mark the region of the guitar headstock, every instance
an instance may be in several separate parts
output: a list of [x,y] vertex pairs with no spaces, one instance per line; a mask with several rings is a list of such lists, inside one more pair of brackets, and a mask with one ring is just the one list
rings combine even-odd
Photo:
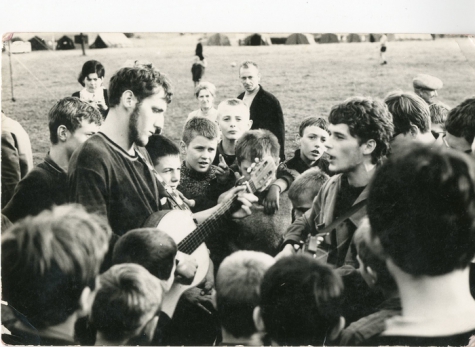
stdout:
[[248,182],[252,193],[256,192],[260,192],[267,188],[268,185],[275,179],[275,175],[277,168],[274,160],[271,156],[267,156],[260,161],[256,163],[252,169]]

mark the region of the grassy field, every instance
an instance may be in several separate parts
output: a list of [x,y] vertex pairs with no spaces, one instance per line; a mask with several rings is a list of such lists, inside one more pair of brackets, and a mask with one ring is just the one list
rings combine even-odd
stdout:
[[[294,140],[298,124],[304,117],[312,115],[327,116],[332,105],[354,95],[365,95],[382,98],[393,89],[412,90],[412,78],[419,73],[427,73],[440,77],[444,82],[444,88],[439,91],[439,99],[450,106],[455,106],[465,98],[475,94],[474,48],[461,39],[440,39],[433,41],[405,41],[389,43],[387,57],[389,64],[384,66],[379,65],[379,43],[350,43],[290,46],[282,45],[255,47],[203,47],[208,63],[205,79],[215,84],[218,91],[216,105],[225,98],[237,96],[242,90],[238,77],[238,67],[231,67],[232,62],[240,63],[245,60],[254,60],[261,66],[262,86],[277,96],[283,107],[286,124],[286,151],[289,155],[295,148]],[[197,108],[190,72],[197,34],[144,35],[133,39],[135,48],[88,50],[85,58],[79,49],[68,51],[39,51],[28,54],[12,55],[15,101],[11,101],[10,76],[7,53],[2,53],[2,108],[7,115],[19,121],[30,135],[36,164],[41,161],[50,145],[47,124],[47,111],[57,99],[70,95],[81,88],[76,78],[85,60],[94,59],[101,61],[106,69],[106,86],[111,75],[129,59],[142,59],[151,61],[162,71],[168,74],[174,83],[175,95],[166,117],[165,134],[175,140],[180,139],[182,127],[188,113]]]

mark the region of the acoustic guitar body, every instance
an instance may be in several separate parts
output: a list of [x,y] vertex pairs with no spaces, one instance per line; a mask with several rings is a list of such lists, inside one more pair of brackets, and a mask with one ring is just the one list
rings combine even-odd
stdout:
[[[171,236],[177,245],[187,236],[196,229],[196,225],[193,220],[191,212],[184,210],[169,210],[156,212],[148,218],[143,227],[155,227]],[[195,251],[191,255],[197,260],[198,267],[192,283],[188,285],[180,284],[175,281],[168,293],[165,294],[161,310],[166,313],[169,317],[172,317],[178,301],[183,293],[187,290],[200,284],[203,280],[208,272],[210,260],[208,250],[205,244],[201,243]],[[180,259],[180,254],[178,254],[176,259]]]

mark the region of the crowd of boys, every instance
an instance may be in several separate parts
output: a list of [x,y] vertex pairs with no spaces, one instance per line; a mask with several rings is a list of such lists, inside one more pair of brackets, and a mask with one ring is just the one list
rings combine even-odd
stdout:
[[[467,99],[452,109],[432,101],[433,94],[427,92],[427,85],[438,90],[442,86],[421,74],[413,81],[418,93],[393,91],[382,101],[368,97],[351,97],[333,106],[326,119],[314,116],[302,120],[297,135],[299,147],[292,158],[283,160],[283,117],[279,101],[261,87],[257,64],[247,61],[239,69],[245,93],[218,105],[216,123],[204,117],[191,117],[184,126],[180,144],[160,134],[164,125],[164,115],[173,97],[172,85],[153,65],[137,63],[120,69],[109,80],[109,110],[106,120],[96,108],[71,96],[58,101],[48,113],[51,147],[44,160],[18,183],[8,204],[2,209],[2,340],[10,345],[470,345],[475,343],[475,163],[471,155],[475,147],[475,97]],[[281,123],[266,118],[266,114],[277,113]],[[418,95],[431,94],[431,103]],[[259,171],[268,175],[258,179]]]

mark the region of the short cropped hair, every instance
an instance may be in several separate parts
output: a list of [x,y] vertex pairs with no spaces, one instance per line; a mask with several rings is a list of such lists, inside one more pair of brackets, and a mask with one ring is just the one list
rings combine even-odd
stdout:
[[331,124],[346,124],[349,128],[350,133],[353,137],[357,137],[360,144],[372,139],[376,142],[376,147],[371,154],[373,164],[380,163],[382,159],[388,152],[390,147],[389,143],[392,137],[394,129],[392,116],[385,104],[378,100],[374,100],[368,97],[352,97],[339,104],[332,107],[328,119]]
[[394,263],[406,273],[416,276],[436,276],[449,273],[456,269],[462,269],[469,265],[475,254],[475,168],[471,158],[462,153],[443,148],[430,149],[421,145],[414,145],[414,148],[407,148],[399,154],[393,156],[376,172],[370,187],[367,209],[373,235],[379,239],[386,255],[392,259]]
[[105,74],[105,69],[103,65],[98,61],[94,60],[90,60],[86,62],[85,62],[80,73],[78,77],[78,81],[84,88],[85,84],[84,81],[86,77],[90,74],[94,74],[95,73],[97,74],[99,78],[104,78]]
[[208,90],[214,98],[216,95],[216,89],[215,85],[209,82],[200,82],[196,87],[194,93],[195,91],[195,96],[197,99],[201,90]]
[[242,100],[235,98],[232,98],[224,100],[218,105],[217,111],[218,115],[218,118],[221,114],[222,107],[227,106],[238,106],[242,107],[243,111],[245,112],[245,116],[249,118],[250,116],[250,111],[249,109]]
[[376,285],[381,288],[391,291],[397,290],[397,285],[394,279],[388,269],[385,260],[381,255],[379,249],[375,249],[375,245],[372,241],[371,232],[371,227],[367,218],[364,218],[362,223],[355,232],[354,236],[354,240],[358,255],[365,266],[369,267],[377,273],[377,280]]
[[403,134],[407,134],[411,129],[411,125],[415,125],[419,129],[422,134],[430,131],[430,112],[428,104],[419,96],[412,92],[392,91],[385,98],[385,102],[393,117],[394,129],[394,135]]
[[164,232],[154,228],[138,228],[130,231],[123,235],[116,243],[114,247],[112,259],[113,264],[130,263],[135,263],[141,265],[153,275],[162,280],[169,280],[177,252],[177,246],[174,240]]
[[136,336],[149,320],[156,315],[157,315],[162,304],[163,294],[160,281],[141,266],[136,264],[122,264],[113,266],[100,276],[100,286],[96,295],[92,308],[91,320],[99,332],[103,334],[108,341],[118,341]]
[[429,106],[431,121],[434,124],[444,124],[446,121],[448,114],[450,110],[444,105],[435,103],[434,103],[430,105]]
[[225,258],[219,268],[216,279],[216,291],[217,309],[221,324],[224,329],[235,337],[250,337],[256,330],[253,319],[253,310],[259,303],[259,299],[260,285],[263,277],[268,268],[274,264],[274,259],[270,256],[264,253],[252,251],[238,251]]
[[240,165],[242,161],[247,160],[253,162],[255,158],[261,159],[269,155],[273,158],[276,164],[279,160],[280,145],[275,135],[269,131],[264,129],[257,129],[255,130],[250,130],[244,133],[237,143],[235,148],[235,152],[238,164]]
[[306,118],[300,123],[299,130],[299,136],[303,137],[304,130],[308,127],[312,126],[316,126],[328,132],[329,132],[328,128],[328,124],[326,120],[324,118],[311,116]]
[[307,170],[297,177],[291,185],[289,189],[288,196],[291,201],[297,201],[299,197],[304,195],[307,196],[309,194],[314,197],[317,195],[323,185],[330,177],[325,173],[318,167],[314,167]]
[[475,97],[465,99],[462,103],[451,110],[448,115],[445,124],[445,128],[447,132],[454,136],[459,137],[463,137],[470,145],[473,141],[475,136]]
[[100,112],[93,106],[75,97],[65,97],[57,102],[50,110],[48,114],[50,137],[51,144],[57,144],[59,141],[57,131],[59,126],[64,125],[73,134],[77,129],[81,127],[81,122],[84,120],[89,120],[91,124],[93,122],[98,125],[102,125],[103,118]]
[[248,67],[253,66],[257,69],[259,69],[258,64],[252,61],[245,61],[243,62],[242,62],[239,69],[240,72],[241,68],[250,68]]
[[114,107],[120,104],[120,100],[124,92],[128,90],[133,92],[139,103],[148,97],[157,93],[163,88],[167,102],[170,103],[173,95],[171,82],[165,74],[161,73],[150,64],[144,66],[143,64],[132,67],[124,67],[117,71],[111,78],[109,85],[109,101],[110,107]]
[[177,145],[173,141],[162,135],[156,135],[151,136],[146,146],[146,148],[151,158],[154,165],[158,164],[161,158],[168,156],[180,156],[180,151]]
[[184,127],[182,141],[188,146],[194,138],[198,136],[202,136],[210,140],[217,139],[219,135],[218,130],[217,124],[205,118],[201,117],[194,117],[187,121]]
[[343,289],[342,280],[332,268],[307,255],[295,255],[278,260],[266,273],[261,285],[261,296],[260,303],[261,313],[266,331],[271,339],[281,345],[321,345],[325,339],[326,334],[340,322],[340,310],[339,299]]
[[24,315],[37,328],[41,329],[63,323],[79,308],[80,297],[85,287],[95,288],[95,280],[109,245],[109,239],[112,232],[105,219],[88,213],[79,205],[63,205],[43,212],[33,217],[28,217],[16,223],[2,235],[2,271],[3,298]]

